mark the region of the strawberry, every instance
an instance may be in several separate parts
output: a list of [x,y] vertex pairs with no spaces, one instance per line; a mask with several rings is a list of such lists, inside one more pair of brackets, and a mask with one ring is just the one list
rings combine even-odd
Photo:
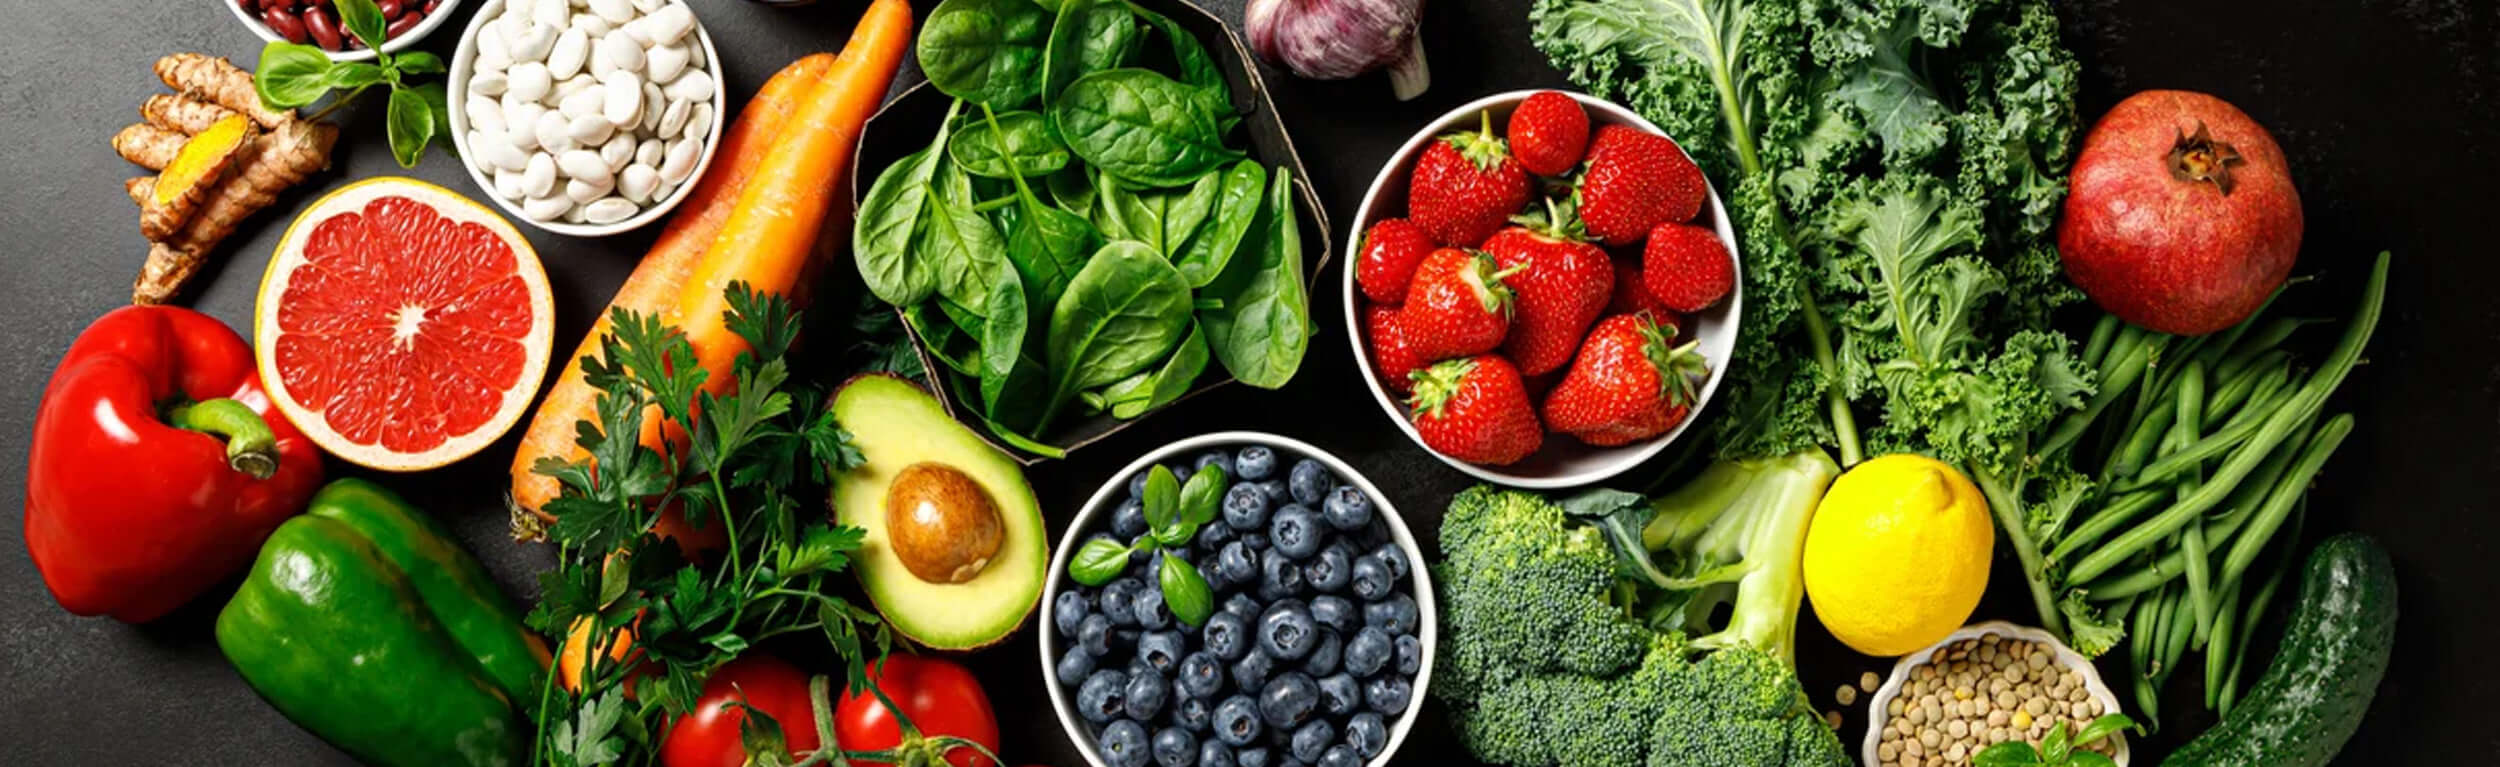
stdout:
[[1425,446],[1449,457],[1475,464],[1504,465],[1516,462],[1540,449],[1543,433],[1515,366],[1496,354],[1440,362],[1418,374],[1414,393],[1409,402],[1414,425]]
[[1696,386],[1707,374],[1707,363],[1694,351],[1697,341],[1671,347],[1671,329],[1659,326],[1646,315],[1614,315],[1598,323],[1563,380],[1545,401],[1544,418],[1547,425],[1597,447],[1619,445],[1658,436],[1685,418],[1696,399]]
[[1373,365],[1385,385],[1402,396],[1412,391],[1411,373],[1424,366],[1423,362],[1412,354],[1398,325],[1399,309],[1391,306],[1373,305],[1365,309],[1366,328],[1373,355]]
[[1580,163],[1587,147],[1590,131],[1589,117],[1579,103],[1566,94],[1550,90],[1533,93],[1515,109],[1507,123],[1507,137],[1512,151],[1527,171],[1542,176],[1559,176],[1568,172]]
[[1631,314],[1647,312],[1661,325],[1677,329],[1676,335],[1681,335],[1681,329],[1690,327],[1691,317],[1687,314],[1673,310],[1655,300],[1649,293],[1643,275],[1643,270],[1639,260],[1635,258],[1613,258],[1615,280],[1613,294],[1604,315]]
[[1577,221],[1570,217],[1567,206],[1558,209],[1548,200],[1546,212],[1516,217],[1519,223],[1501,230],[1484,243],[1500,269],[1517,272],[1503,281],[1514,293],[1517,304],[1511,329],[1503,343],[1503,353],[1512,358],[1524,376],[1535,377],[1567,366],[1587,329],[1604,310],[1613,290],[1613,271],[1607,253],[1580,237]]
[[1690,221],[1697,214],[1706,195],[1707,182],[1694,162],[1669,138],[1625,126],[1609,125],[1598,128],[1579,187],[1579,211],[1589,232],[1609,245],[1621,246],[1635,242],[1660,223]]
[[1700,227],[1676,223],[1658,225],[1650,234],[1644,249],[1643,284],[1651,298],[1668,309],[1685,313],[1699,312],[1721,301],[1734,287],[1734,264],[1730,253],[1714,231]]
[[1481,114],[1482,126],[1478,133],[1454,133],[1435,139],[1418,160],[1409,183],[1409,218],[1437,242],[1454,247],[1473,247],[1481,243],[1530,200],[1530,179],[1508,150],[1504,141],[1491,131],[1489,112]]
[[1503,281],[1507,274],[1497,273],[1492,257],[1479,252],[1445,248],[1430,253],[1417,269],[1398,323],[1410,354],[1421,363],[1491,352],[1503,342],[1511,320],[1513,294]]
[[1434,242],[1410,220],[1393,218],[1376,222],[1364,236],[1356,277],[1364,294],[1374,302],[1391,305],[1403,303],[1417,266],[1435,247]]

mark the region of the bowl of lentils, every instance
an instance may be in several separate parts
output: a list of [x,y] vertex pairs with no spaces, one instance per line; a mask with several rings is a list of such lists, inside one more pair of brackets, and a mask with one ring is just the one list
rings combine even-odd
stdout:
[[1357,766],[1386,764],[1418,717],[1436,638],[1435,607],[1421,552],[1407,527],[1377,488],[1339,459],[1297,440],[1258,432],[1222,432],[1178,441],[1139,458],[1099,489],[1075,517],[1054,556],[1044,602],[1040,660],[1058,719],[1093,767],[1196,766],[1207,767]]
[[[2070,735],[2101,715],[2120,711],[2118,701],[2089,661],[2043,630],[1992,620],[1964,627],[1927,649],[1898,659],[1891,675],[1870,701],[1870,725],[1862,743],[1862,762],[1870,767],[1925,767],[1931,765],[1965,765],[1985,747],[2012,740],[2039,746],[2052,728],[2062,726]],[[2082,748],[2102,754],[2121,767],[2130,764],[2130,751],[2123,732]]]

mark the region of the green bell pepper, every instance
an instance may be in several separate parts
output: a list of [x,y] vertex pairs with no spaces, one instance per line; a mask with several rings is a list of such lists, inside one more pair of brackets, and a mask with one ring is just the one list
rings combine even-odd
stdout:
[[217,617],[216,636],[223,652],[252,687],[291,720],[368,763],[384,765],[508,765],[526,762],[532,735],[529,713],[541,694],[548,653],[542,640],[522,626],[518,612],[480,565],[435,521],[378,484],[342,478],[319,490],[306,514],[288,520],[268,538],[238,592]]

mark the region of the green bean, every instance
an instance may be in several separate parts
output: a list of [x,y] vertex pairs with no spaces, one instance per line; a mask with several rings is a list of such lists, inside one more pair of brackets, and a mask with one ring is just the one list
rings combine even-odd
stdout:
[[2162,502],[2167,494],[2159,491],[2139,491],[2120,496],[2113,502],[2105,505],[2059,541],[2048,556],[2051,561],[2061,561],[2068,555],[2115,529],[2146,509]]
[[2137,489],[2162,483],[2178,472],[2199,465],[2244,443],[2267,425],[2275,411],[2293,401],[2292,393],[2278,390],[2257,398],[2253,392],[2250,406],[2213,433],[2175,450],[2166,451],[2157,459],[2135,471],[2126,481],[2117,483],[2121,490]]
[[2355,419],[2347,412],[2328,419],[2304,448],[2285,481],[2273,486],[2273,492],[2242,534],[2236,536],[2223,564],[2223,577],[2236,579],[2253,561],[2289,513],[2294,501],[2306,495],[2309,482],[2353,428]]
[[2037,455],[2051,455],[2071,445],[2095,421],[2109,405],[2128,392],[2142,375],[2163,342],[2148,344],[2136,340],[2142,333],[2132,326],[2128,326],[2113,343],[2108,353],[2116,360],[2116,364],[2105,367],[2095,395],[2082,410],[2067,415],[2037,451]]
[[2187,499],[2171,506],[2145,523],[2120,534],[2107,545],[2078,561],[2069,578],[2084,582],[2109,571],[2155,541],[2166,538],[2225,498],[2234,485],[2264,459],[2299,422],[2313,416],[2353,367],[2380,318],[2390,257],[2384,252],[2377,259],[2352,322],[2321,369],[2296,392],[2294,400],[2275,411],[2258,433],[2232,452],[2215,473],[2214,478]]
[[2161,673],[2164,681],[2176,670],[2195,634],[2195,622],[2194,607],[2190,599],[2183,597],[2174,604],[2172,613],[2168,619],[2172,624],[2164,632],[2165,645],[2158,650],[2162,653]]
[[2233,582],[2225,588],[2209,641],[2204,648],[2204,682],[2205,704],[2208,709],[2218,709],[2220,693],[2228,667],[2236,632],[2245,627],[2235,621],[2242,595],[2244,584]]
[[2245,628],[2231,654],[2230,667],[2219,698],[2219,711],[2227,715],[2236,702],[2245,661],[2259,622],[2295,560],[2301,529],[2305,521],[2307,503],[2305,495],[2297,506],[2292,532],[2277,549],[2271,573],[2250,600],[2242,616],[2241,623]]
[[[2182,549],[2195,642],[2201,645],[2210,631],[2216,606],[2209,572],[2210,558],[2203,525],[2189,524],[2182,538]],[[2205,364],[2192,359],[2182,371],[2176,399],[2177,414],[2171,441],[2173,445],[2187,444],[2202,432],[2203,416],[2201,410],[2205,397]],[[2199,483],[2196,477],[2190,477],[2175,489],[2181,498],[2193,492]]]
[[2323,321],[2318,319],[2286,318],[2271,319],[2262,329],[2247,336],[2230,354],[2225,356],[2219,366],[2225,369],[2235,368],[2247,364],[2248,360],[2266,351],[2278,348],[2295,332],[2302,327]]
[[2168,600],[2168,591],[2154,593],[2151,597],[2138,603],[2129,647],[2132,672],[2132,686],[2138,707],[2145,715],[2146,721],[2157,721],[2158,693],[2152,682],[2157,671],[2151,650],[2161,642],[2158,632],[2163,624],[2163,612]]
[[2258,324],[2259,318],[2264,318],[2288,286],[2299,281],[2290,279],[2283,285],[2278,285],[2257,308],[2239,322],[2217,334],[2218,343],[2207,349],[2202,357],[2209,366],[2218,364],[2218,359],[2242,348],[2240,342],[2250,329]]
[[2109,351],[2111,343],[2117,335],[2122,323],[2115,315],[2104,313],[2096,323],[2089,336],[2084,354],[2084,363],[2088,368],[2098,371],[2102,368],[2105,354]]
[[2217,369],[2215,376],[2218,386],[2205,407],[2209,419],[2231,419],[2234,409],[2245,403],[2260,385],[2272,378],[2288,377],[2290,353],[2277,350],[2256,364],[2248,366],[2235,374],[2227,375]]
[[[2139,420],[2103,469],[2102,481],[2114,490],[2136,489],[2133,483],[2118,480],[2138,475],[2144,462],[2160,453],[2160,443],[2170,430],[2176,415],[2176,408],[2154,408]],[[2158,399],[2167,395],[2157,394],[2153,398]]]
[[[2227,502],[2229,510],[2207,522],[2205,528],[2207,540],[2228,540],[2260,507],[2308,438],[2310,426],[2304,423],[2293,439],[2288,440],[2237,488]],[[2184,555],[2175,550],[2154,559],[2150,565],[2122,575],[2109,576],[2083,587],[2092,601],[2108,601],[2127,597],[2160,587],[2182,574],[2185,568]],[[2141,491],[2129,498],[2140,498],[2147,507],[2162,497],[2159,491]],[[2095,537],[2108,531],[2105,527],[2090,531]],[[2071,551],[2061,543],[2058,556]]]

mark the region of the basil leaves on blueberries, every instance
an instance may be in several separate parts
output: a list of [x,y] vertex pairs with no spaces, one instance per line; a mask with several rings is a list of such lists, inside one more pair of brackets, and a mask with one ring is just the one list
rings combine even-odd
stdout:
[[977,410],[998,440],[1046,457],[1061,452],[1045,436],[1073,414],[1132,419],[1176,401],[1207,375],[1223,373],[1263,389],[1285,385],[1299,366],[1311,327],[1290,174],[1248,159],[1226,78],[1206,48],[1175,20],[1123,0],[946,0],[932,11],[915,46],[931,85],[954,100],[926,146],[881,170],[863,197],[851,243],[857,267],[872,295],[897,308],[940,366],[933,374]]
[[[1072,693],[1107,765],[1144,767],[1149,744],[1189,742],[1162,763],[1356,765],[1381,755],[1391,724],[1411,706],[1423,648],[1411,561],[1393,540],[1370,494],[1313,459],[1258,444],[1215,449],[1149,467],[1126,481],[1126,496],[1069,564],[1070,584],[1050,596],[1050,629],[1062,647],[1053,676]],[[1257,486],[1290,478],[1304,494],[1265,493]]]

